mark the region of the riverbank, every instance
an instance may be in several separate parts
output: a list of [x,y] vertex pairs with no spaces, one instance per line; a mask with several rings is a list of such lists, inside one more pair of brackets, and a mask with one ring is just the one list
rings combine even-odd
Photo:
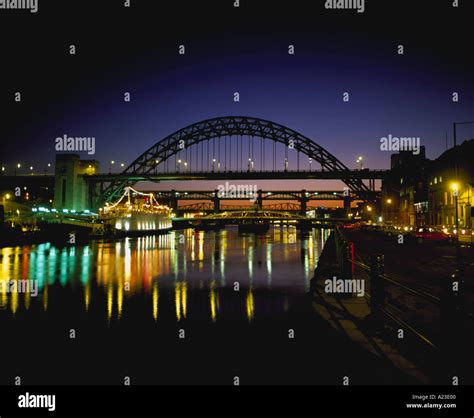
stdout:
[[[331,279],[338,274],[335,239],[333,232],[328,239],[322,252],[311,283],[311,290],[313,298],[313,309],[344,337],[378,358],[383,362],[391,365],[420,383],[431,383],[439,381],[438,370],[432,366],[436,363],[436,358],[431,350],[423,346],[410,335],[404,335],[404,339],[397,339],[398,325],[387,318],[373,317],[371,310],[368,297],[360,297],[353,295],[333,293],[327,293],[326,280]],[[370,282],[366,274],[356,271],[352,279],[365,281],[366,296],[370,288]]]
[[113,239],[119,239],[129,237],[138,237],[154,235],[162,235],[170,232],[172,228],[160,230],[152,230],[132,231],[118,230],[108,231],[100,235],[96,234],[89,228],[67,224],[58,223],[56,224],[46,224],[39,227],[38,229],[30,231],[23,231],[19,228],[13,228],[5,226],[0,227],[0,248],[3,247],[26,245],[35,245],[49,242],[59,246],[79,244],[85,244],[94,240]]
[[[315,298],[323,307],[326,303],[327,319],[343,330],[346,323],[348,337],[357,341],[368,349],[393,358],[393,362],[405,369],[411,362],[412,372],[420,372],[426,376],[428,383],[449,384],[453,375],[472,385],[472,364],[470,358],[473,348],[473,301],[474,253],[470,247],[461,247],[461,253],[464,269],[464,276],[453,276],[457,266],[456,250],[454,245],[443,245],[431,243],[418,244],[413,242],[400,245],[395,237],[388,237],[364,231],[352,231],[344,230],[345,239],[350,243],[355,263],[352,272],[352,279],[365,282],[365,298],[349,297],[342,295],[326,294],[323,282],[331,272],[338,272],[334,235],[327,241],[312,282]],[[370,257],[374,254],[384,255],[383,276],[383,302],[374,314],[370,306],[371,294],[371,277],[365,266],[370,265]],[[454,283],[458,283],[459,292],[453,292]],[[459,295],[454,303],[452,295]]]

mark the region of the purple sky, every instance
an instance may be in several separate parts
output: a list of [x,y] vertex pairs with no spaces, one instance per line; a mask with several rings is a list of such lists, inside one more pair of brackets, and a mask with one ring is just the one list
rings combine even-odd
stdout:
[[[387,135],[420,137],[429,158],[435,158],[445,150],[445,133],[452,144],[452,121],[474,120],[474,87],[472,81],[472,53],[461,46],[469,34],[461,19],[467,10],[454,10],[449,4],[438,6],[422,0],[418,9],[408,2],[385,2],[385,8],[370,0],[364,14],[324,10],[324,1],[311,11],[300,0],[277,6],[265,0],[258,5],[244,1],[241,9],[232,8],[232,1],[217,2],[204,1],[194,6],[178,1],[172,6],[136,5],[132,11],[123,10],[119,1],[115,8],[94,5],[94,16],[87,13],[92,2],[71,2],[77,8],[45,5],[37,16],[12,16],[0,29],[1,39],[23,18],[37,33],[35,37],[18,34],[3,51],[4,61],[11,64],[0,69],[1,104],[5,118],[0,132],[3,149],[0,162],[10,167],[17,162],[38,167],[55,160],[54,140],[58,136],[94,136],[96,140],[96,159],[100,160],[103,171],[108,171],[109,160],[129,163],[161,138],[187,125],[204,119],[227,115],[246,115],[272,120],[295,130],[314,140],[353,169],[358,155],[363,155],[365,167],[389,168],[390,153],[380,151],[380,138]],[[474,137],[473,125],[459,128],[459,141]],[[87,31],[71,31],[86,17],[88,21]],[[23,103],[14,103],[12,98],[15,91],[22,91]],[[77,46],[77,55],[72,57],[67,54],[70,42]],[[319,187],[312,182],[305,188],[332,188],[327,181]],[[123,103],[124,91],[131,92],[131,103]],[[186,55],[178,55],[178,44],[186,45]],[[288,44],[295,44],[295,55],[287,55]],[[396,54],[399,43],[405,46],[405,55]],[[458,104],[451,101],[455,90],[461,96]],[[233,103],[233,92],[240,92],[240,103]],[[347,104],[341,99],[344,92],[351,94]],[[188,186],[166,184],[163,188]],[[431,19],[424,18],[431,7]],[[404,12],[403,7],[410,8],[410,15]],[[133,27],[134,31],[124,31],[124,27]],[[265,189],[273,187],[259,182]],[[283,155],[278,156],[283,167]],[[112,20],[108,14],[117,13]]]

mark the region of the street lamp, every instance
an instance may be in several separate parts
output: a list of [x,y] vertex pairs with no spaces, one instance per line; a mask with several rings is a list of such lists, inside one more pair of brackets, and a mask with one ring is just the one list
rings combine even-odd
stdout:
[[361,156],[359,156],[356,161],[360,166],[361,171],[363,168],[363,157]]
[[30,166],[30,170],[32,175],[34,174],[34,170],[33,166]]
[[464,122],[454,122],[453,125],[453,139],[454,147],[458,146],[457,145],[456,129],[457,125],[461,125],[474,124],[474,121],[468,121]]
[[109,173],[110,175],[112,171],[112,167],[115,163],[115,162],[113,159],[111,162],[110,160],[109,169]]
[[312,171],[312,158],[309,158],[309,162],[310,172]]
[[457,232],[458,230],[459,225],[458,212],[458,203],[459,187],[458,183],[455,182],[451,184],[452,194],[455,198],[455,226]]
[[253,171],[254,163],[254,162],[250,157],[248,160],[249,164],[248,162],[248,170],[249,172]]
[[22,164],[18,163],[15,168],[15,172],[14,173],[16,177],[17,174],[17,169],[18,171],[21,167],[21,165]]
[[453,182],[451,185],[452,192],[454,197],[455,197],[455,217],[456,239],[456,253],[458,268],[459,271],[462,272],[462,264],[460,248],[459,241],[459,233],[458,202],[459,190],[459,186],[457,182]]
[[392,203],[392,199],[390,198],[389,197],[386,201],[387,204],[391,204]]

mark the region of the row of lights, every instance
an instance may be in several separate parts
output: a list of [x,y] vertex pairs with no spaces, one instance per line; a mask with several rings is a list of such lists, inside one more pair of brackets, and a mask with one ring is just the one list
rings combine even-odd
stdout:
[[[22,168],[22,164],[21,163],[17,163],[15,167],[15,174],[16,172],[16,171]],[[6,165],[1,167],[1,172],[4,173],[7,171]],[[48,171],[49,168],[51,168],[51,164],[49,162],[46,166],[45,171]],[[32,166],[30,166],[29,169],[32,172],[34,172],[34,167]]]
[[[453,192],[457,192],[459,190],[459,186],[458,183],[451,183],[450,187]],[[392,200],[391,198],[387,198],[386,201],[387,204],[392,204]]]
[[[254,162],[251,157],[248,159],[249,165],[249,170],[252,170],[254,166]],[[360,163],[360,168],[363,169],[363,163],[362,165],[363,157],[359,156],[356,161],[359,165]],[[215,157],[212,159],[213,167],[214,170],[214,164],[217,162],[218,166],[218,169],[220,169],[220,162],[218,162]],[[311,171],[312,163],[313,162],[312,158],[309,158],[310,171]],[[287,170],[288,166],[288,161],[286,157],[285,159],[285,167]],[[180,168],[181,163],[183,163],[182,159],[178,159],[177,162]],[[185,161],[184,162],[185,170],[187,167],[188,163],[189,162]],[[158,165],[160,161],[156,160],[155,162],[157,166]],[[111,161],[111,165],[113,165],[115,161]],[[122,162],[121,167],[125,166]]]

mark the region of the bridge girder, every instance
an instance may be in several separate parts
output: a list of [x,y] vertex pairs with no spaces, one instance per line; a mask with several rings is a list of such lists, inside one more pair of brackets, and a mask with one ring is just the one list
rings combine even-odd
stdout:
[[285,126],[263,119],[244,116],[228,116],[205,120],[185,127],[166,137],[144,152],[125,169],[121,175],[127,178],[116,181],[112,181],[102,194],[101,199],[108,202],[119,196],[125,187],[133,185],[136,181],[130,179],[138,177],[147,177],[157,168],[157,161],[161,164],[181,151],[183,144],[188,148],[207,140],[232,136],[247,136],[252,137],[254,141],[259,138],[280,143],[306,155],[321,166],[321,171],[340,172],[341,179],[347,186],[349,190],[362,198],[370,194],[370,190],[361,179],[351,176],[351,171],[339,160],[325,149],[307,137]]
[[202,218],[215,220],[236,219],[234,220],[243,219],[249,219],[272,220],[282,220],[286,219],[291,220],[305,220],[309,219],[305,216],[293,213],[280,211],[260,210],[256,211],[247,209],[248,210],[234,211],[229,211],[213,214],[207,215]]

